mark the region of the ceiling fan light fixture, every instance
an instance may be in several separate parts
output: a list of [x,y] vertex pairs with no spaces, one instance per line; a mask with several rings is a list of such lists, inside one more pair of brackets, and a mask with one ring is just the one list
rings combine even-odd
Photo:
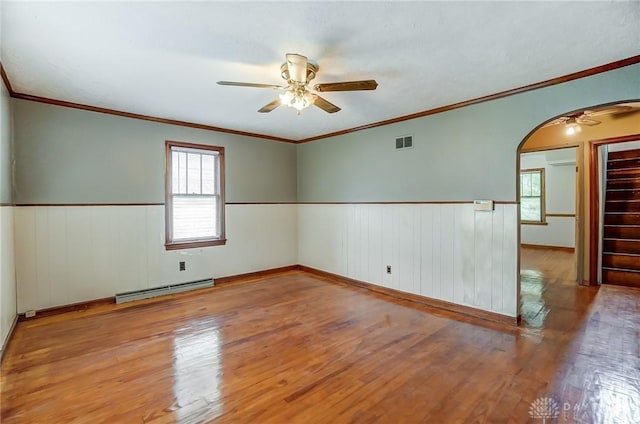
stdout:
[[292,102],[294,99],[294,93],[290,90],[288,90],[283,93],[279,95],[280,100],[282,105],[284,105],[289,106]]
[[566,135],[571,136],[580,132],[581,132],[581,126],[577,123],[575,118],[571,118],[566,122],[565,127],[565,131]]
[[281,103],[282,104],[295,109],[299,112],[306,108],[310,106],[315,103],[316,96],[307,90],[303,87],[301,88],[292,88],[279,95]]
[[303,109],[313,105],[330,114],[338,112],[342,109],[315,93],[317,92],[375,90],[379,84],[374,80],[365,80],[316,84],[313,89],[308,86],[310,81],[314,79],[319,68],[317,64],[309,62],[306,56],[287,52],[285,63],[281,65],[281,76],[287,82],[286,86],[266,84],[226,81],[218,81],[218,85],[276,89],[284,91],[278,97],[258,110],[259,113],[267,113],[271,112],[281,105],[296,109],[298,116]]

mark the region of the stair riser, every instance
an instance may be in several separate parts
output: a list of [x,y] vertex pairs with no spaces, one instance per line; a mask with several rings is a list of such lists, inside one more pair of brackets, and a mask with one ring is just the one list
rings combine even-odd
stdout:
[[640,201],[607,201],[605,204],[605,212],[640,212]]
[[634,240],[607,240],[605,239],[603,243],[603,251],[607,253],[625,253],[640,254],[640,241]]
[[620,271],[608,270],[603,269],[602,278],[602,282],[605,284],[611,284],[628,286],[633,287],[640,287],[640,272],[636,273]]
[[608,160],[630,159],[631,158],[640,158],[640,149],[636,149],[632,150],[629,150],[616,152],[612,152],[608,153]]
[[618,169],[631,168],[640,167],[640,158],[631,158],[633,159],[616,160],[608,161],[607,165],[607,169]]
[[606,200],[640,200],[640,189],[634,190],[614,191],[608,190],[606,194]]
[[621,169],[611,170],[607,171],[607,179],[629,178],[633,178],[640,177],[640,168],[636,168],[632,169]]
[[605,238],[628,239],[633,239],[640,240],[640,227],[624,226],[605,226],[604,230],[604,234]]
[[615,180],[617,179],[607,181],[607,190],[625,189],[626,190],[640,190],[640,178],[638,179],[623,179]]
[[605,214],[604,225],[640,225],[640,213],[628,213],[624,214],[618,213],[609,213]]
[[640,257],[638,256],[621,255],[615,254],[604,254],[603,257],[603,266],[606,267],[624,269],[632,270],[636,271],[640,271]]

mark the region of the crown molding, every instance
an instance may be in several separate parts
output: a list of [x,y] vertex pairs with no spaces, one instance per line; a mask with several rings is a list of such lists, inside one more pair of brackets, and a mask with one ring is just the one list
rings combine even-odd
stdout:
[[1,62],[0,64],[0,74],[3,81],[11,97],[15,97],[15,92],[14,92],[9,79]]
[[225,133],[264,139],[274,141],[290,143],[297,143],[297,141],[285,138],[231,129],[203,124],[185,121],[157,117],[112,109],[65,101],[15,92],[12,95],[14,98],[65,107],[119,116],[128,118],[137,119],[172,125]]
[[640,54],[631,57],[540,82],[448,105],[351,128],[297,140],[274,136],[231,129],[192,122],[163,118],[77,103],[17,92],[13,90],[9,78],[0,62],[0,73],[11,97],[19,99],[90,111],[135,119],[218,132],[264,139],[272,141],[300,144],[337,136],[423,117],[518,94],[567,82],[629,66],[640,63]]
[[526,92],[559,84],[617,69],[635,64],[640,63],[640,55],[636,55],[631,57],[606,64],[584,70],[536,83],[504,91],[481,97],[460,102],[415,113],[352,128],[298,140],[298,143],[304,143],[337,136],[372,128],[383,126],[440,113],[468,106],[502,98]]

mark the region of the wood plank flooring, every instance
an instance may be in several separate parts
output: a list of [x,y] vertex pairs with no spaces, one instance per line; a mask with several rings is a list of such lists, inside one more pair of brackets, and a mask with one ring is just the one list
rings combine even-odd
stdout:
[[[529,290],[535,292],[535,277],[545,283],[538,290],[538,311],[534,305],[521,329],[461,316],[335,283],[297,270],[250,282],[133,304],[105,307],[20,323],[2,364],[1,423],[374,423],[543,422],[529,415],[531,403],[544,396],[558,404],[558,422],[637,422],[640,416],[640,362],[639,357],[640,289],[609,286],[596,289],[568,284],[552,265],[530,266],[523,259],[523,272],[530,271]],[[537,297],[529,293],[529,305]],[[545,273],[555,274],[545,282]]]

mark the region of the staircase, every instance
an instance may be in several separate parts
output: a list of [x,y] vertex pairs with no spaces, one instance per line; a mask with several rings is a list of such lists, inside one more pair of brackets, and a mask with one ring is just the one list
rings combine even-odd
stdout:
[[640,149],[617,152],[609,152],[607,160],[607,179],[605,203],[604,234],[602,264],[602,283],[640,287]]

